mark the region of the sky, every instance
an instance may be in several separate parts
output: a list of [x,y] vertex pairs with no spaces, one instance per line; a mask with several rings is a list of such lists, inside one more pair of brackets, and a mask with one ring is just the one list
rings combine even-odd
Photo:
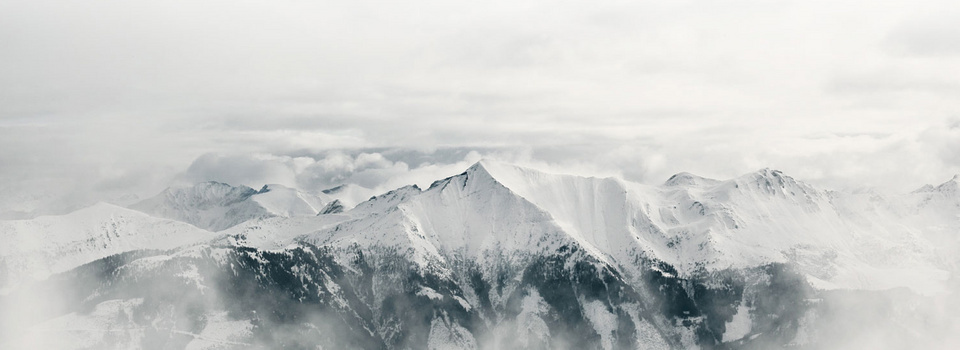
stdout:
[[151,196],[169,185],[212,180],[257,187],[264,183],[278,183],[313,191],[345,182],[385,190],[411,183],[424,184],[459,172],[483,157],[559,172],[614,177],[655,185],[681,170],[724,180],[768,166],[820,187],[852,191],[867,187],[898,193],[945,181],[960,172],[960,9],[956,1],[485,1],[184,1],[98,0],[94,1],[4,0],[0,10],[0,212],[59,212],[99,200],[128,201]]

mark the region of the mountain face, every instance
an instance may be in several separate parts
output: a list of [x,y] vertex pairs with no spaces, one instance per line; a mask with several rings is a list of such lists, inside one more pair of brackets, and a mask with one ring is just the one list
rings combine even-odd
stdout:
[[[946,340],[957,326],[954,270],[958,229],[959,197],[947,184],[891,199],[871,193],[848,194],[817,189],[775,170],[765,169],[723,182],[680,173],[661,186],[646,186],[613,179],[556,175],[494,162],[480,162],[458,175],[437,181],[424,190],[413,185],[378,195],[347,210],[330,201],[306,211],[251,217],[196,244],[132,248],[125,253],[108,256],[0,296],[4,314],[0,337],[11,348],[130,348],[541,349],[623,349],[918,348],[949,348]],[[167,195],[186,216],[204,217],[252,203],[270,203],[260,208],[299,208],[289,196],[254,201],[268,192],[219,186]]]

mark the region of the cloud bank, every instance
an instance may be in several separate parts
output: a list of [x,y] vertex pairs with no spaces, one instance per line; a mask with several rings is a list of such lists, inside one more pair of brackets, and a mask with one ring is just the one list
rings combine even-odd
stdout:
[[383,189],[454,174],[478,157],[490,157],[551,170],[658,183],[680,170],[723,179],[765,167],[777,168],[803,180],[831,188],[877,187],[902,192],[960,174],[960,102],[955,98],[960,78],[960,7],[950,1],[714,2],[613,1],[596,4],[551,1],[466,3],[445,1],[320,3],[304,1],[257,2],[189,1],[154,2],[109,0],[82,4],[59,0],[13,0],[0,3],[0,191],[6,217],[67,210],[98,200],[123,201],[154,194],[173,183],[212,180],[241,184],[281,183],[314,190],[344,182]]

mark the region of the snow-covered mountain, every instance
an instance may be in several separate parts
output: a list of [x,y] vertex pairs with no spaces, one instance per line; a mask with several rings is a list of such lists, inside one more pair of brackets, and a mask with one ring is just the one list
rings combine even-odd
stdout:
[[134,204],[130,208],[156,216],[185,222],[201,228],[213,231],[219,231],[251,219],[279,216],[284,217],[315,215],[331,200],[280,185],[265,185],[258,191],[245,186],[234,186],[217,182],[206,182],[187,187],[171,187],[156,196]]
[[265,185],[255,194],[249,198],[265,209],[269,213],[278,216],[286,217],[301,216],[309,216],[316,215],[331,199],[326,199],[291,188],[276,184]]
[[[25,291],[69,290],[63,298],[75,302],[33,318],[30,323],[11,332],[8,319],[1,337],[16,334],[8,346],[133,347],[150,344],[171,348],[489,348],[596,348],[601,349],[873,347],[949,347],[941,340],[960,324],[949,310],[960,310],[955,303],[960,201],[958,178],[905,195],[887,196],[871,192],[846,193],[819,189],[775,170],[764,169],[729,180],[713,180],[682,172],[655,187],[612,179],[553,174],[497,162],[481,161],[461,174],[434,182],[429,188],[403,187],[354,204],[347,197],[318,199],[277,185],[258,190],[212,183],[167,192],[135,206],[145,212],[222,230],[198,243],[163,251],[137,250],[99,260],[1,298],[3,305],[28,305],[34,296]],[[48,337],[51,332],[72,337]]]
[[[932,221],[930,211],[942,212],[944,207],[927,205],[911,214],[895,201],[878,203],[876,198],[821,190],[768,168],[723,182],[679,173],[662,186],[644,186],[610,178],[590,178],[551,174],[494,162],[477,163],[463,174],[439,181],[425,191],[401,189],[406,195],[390,202],[380,196],[343,215],[336,226],[326,222],[316,232],[271,242],[273,248],[296,242],[329,245],[388,246],[410,251],[412,261],[443,260],[453,256],[482,257],[493,251],[535,256],[567,244],[577,244],[597,258],[631,275],[640,274],[633,262],[639,259],[653,259],[670,264],[684,277],[704,271],[753,267],[771,263],[792,263],[798,265],[812,284],[829,289],[884,289],[902,286],[921,292],[937,293],[949,275],[943,259],[951,251],[938,251],[927,237],[937,234],[922,226],[912,226],[916,215],[923,215],[927,226],[939,221],[940,227],[959,228],[949,216]],[[360,210],[377,204],[379,210]]]
[[379,194],[377,191],[368,188],[353,184],[344,184],[335,187],[323,190],[321,194],[326,197],[339,201],[342,206],[346,208],[351,208],[364,201]]
[[192,243],[211,239],[215,234],[180,222],[152,217],[136,211],[105,203],[101,203],[63,216],[43,216],[27,220],[14,220],[0,221],[0,277],[0,288],[12,287],[28,279],[43,279],[53,273],[59,273],[108,256],[129,251],[145,249],[169,249]]

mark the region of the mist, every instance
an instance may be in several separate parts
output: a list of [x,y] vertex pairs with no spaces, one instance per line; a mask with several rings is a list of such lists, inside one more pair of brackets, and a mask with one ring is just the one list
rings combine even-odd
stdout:
[[[320,1],[126,1],[6,0],[0,3],[0,339],[0,348],[459,348],[960,349],[959,282],[960,220],[960,5],[944,0],[734,1],[615,1],[591,4],[567,1]],[[483,162],[515,167],[499,176],[483,169]]]

